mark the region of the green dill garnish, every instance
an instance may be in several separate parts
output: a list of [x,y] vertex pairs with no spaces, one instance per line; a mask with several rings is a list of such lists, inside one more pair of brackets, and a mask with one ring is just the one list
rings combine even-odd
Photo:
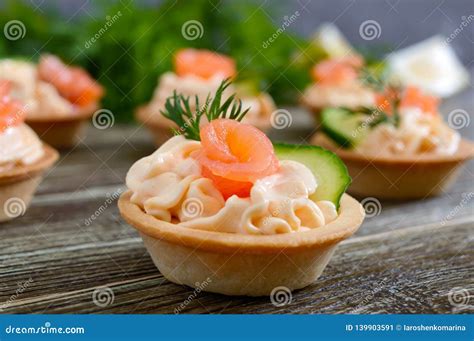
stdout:
[[359,72],[359,78],[362,83],[373,89],[377,91],[381,91],[388,86],[388,73],[386,67],[382,62],[380,64],[362,67]]
[[362,122],[361,125],[368,125],[371,129],[383,123],[391,124],[396,127],[398,127],[400,123],[399,105],[400,103],[400,89],[394,86],[387,86],[384,91],[391,92],[395,95],[394,96],[386,99],[387,103],[383,105],[374,107],[361,107],[356,109],[352,109],[347,107],[342,107],[338,108],[350,113],[355,114],[359,113],[367,115],[367,119]]
[[230,79],[226,79],[220,85],[213,96],[208,95],[203,106],[200,106],[198,96],[194,97],[195,109],[192,109],[190,103],[190,97],[186,97],[174,91],[173,95],[166,99],[164,110],[160,110],[161,114],[178,125],[178,129],[174,129],[174,133],[183,135],[188,139],[200,141],[200,127],[201,117],[205,116],[208,122],[221,118],[226,118],[241,121],[250,109],[250,107],[242,111],[242,101],[236,98],[235,93],[230,96],[222,103],[222,97],[224,92],[231,84]]
[[387,66],[385,62],[374,58],[359,70],[359,80],[364,84],[375,92],[380,94],[384,93],[392,93],[394,96],[387,96],[387,103],[373,108],[365,107],[359,109],[356,111],[368,115],[369,115],[369,126],[372,128],[382,123],[387,123],[398,127],[400,122],[400,117],[398,108],[400,103],[400,88],[389,83],[389,75]]

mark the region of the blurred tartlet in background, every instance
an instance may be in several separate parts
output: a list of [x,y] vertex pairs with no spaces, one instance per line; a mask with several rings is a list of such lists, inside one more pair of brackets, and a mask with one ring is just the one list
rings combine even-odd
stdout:
[[323,109],[329,107],[347,107],[355,110],[362,107],[371,106],[375,103],[374,90],[365,83],[367,73],[381,73],[385,71],[385,64],[381,62],[369,65],[362,55],[355,50],[337,27],[330,23],[323,23],[312,37],[311,44],[314,48],[320,51],[319,56],[313,63],[309,71],[312,83],[303,91],[300,101],[315,117],[318,123],[320,118],[320,114]]
[[[164,110],[166,99],[173,95],[174,91],[178,92],[193,99],[197,96],[200,106],[206,105],[206,100],[210,93],[214,93],[224,79],[237,77],[237,70],[234,60],[227,56],[206,50],[187,49],[178,50],[174,57],[174,70],[166,73],[161,76],[150,103],[138,108],[136,112],[136,117],[138,121],[145,124],[152,133],[156,144],[160,145],[172,136],[172,129],[181,129],[172,122],[163,117],[160,112]],[[264,131],[270,127],[270,115],[276,108],[270,95],[255,88],[252,84],[242,82],[230,85],[223,94],[223,99],[228,98],[232,93],[237,93],[238,98],[242,100],[242,106],[251,108],[244,119],[245,122],[253,125]]]
[[[320,111],[324,108],[343,107],[353,110],[363,107],[369,107],[375,105],[374,87],[379,89],[387,84],[404,87],[415,86],[426,93],[443,98],[449,97],[465,88],[469,81],[469,74],[457,57],[451,46],[440,36],[436,36],[400,50],[381,53],[360,52],[353,48],[335,25],[326,23],[321,25],[312,40],[312,45],[322,51],[324,58],[316,60],[310,71],[313,84],[308,86],[301,97],[301,102],[320,119]],[[381,78],[383,82],[377,83]]]
[[58,148],[65,148],[72,147],[80,138],[84,122],[88,120],[99,107],[99,102],[104,93],[102,87],[90,77],[86,71],[80,68],[66,65],[58,58],[52,55],[43,55],[37,64],[22,60],[5,59],[0,61],[0,73],[1,77],[10,81],[12,89],[12,96],[25,104],[26,122],[46,143]]
[[322,61],[318,63],[311,69],[311,73],[314,83],[306,89],[302,98],[303,104],[311,110],[318,119],[321,110],[327,107],[345,107],[356,110],[362,107],[373,106],[375,98],[373,89],[366,85],[362,80],[364,64],[362,57],[354,55],[344,57],[328,59]]
[[24,214],[34,193],[42,178],[43,173],[57,160],[58,154],[54,149],[42,143],[32,129],[23,122],[26,114],[25,105],[11,96],[12,84],[9,80],[0,79],[0,209],[0,222],[12,219]]
[[322,113],[322,131],[313,137],[312,142],[334,151],[345,162],[353,179],[350,192],[356,195],[398,199],[421,198],[440,194],[454,182],[460,165],[474,156],[474,144],[461,138],[460,134],[445,123],[438,109],[439,99],[425,93],[416,87],[398,88],[389,86],[382,92],[377,93],[375,106],[354,111],[347,108],[327,108]]

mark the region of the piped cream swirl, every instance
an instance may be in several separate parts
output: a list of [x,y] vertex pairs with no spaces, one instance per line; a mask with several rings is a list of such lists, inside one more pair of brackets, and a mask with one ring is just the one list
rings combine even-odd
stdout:
[[40,159],[44,154],[44,150],[41,141],[31,128],[24,124],[10,127],[0,133],[0,171],[7,170],[19,165],[28,165],[33,163]]
[[313,84],[305,90],[303,97],[303,101],[308,105],[315,108],[336,107],[345,107],[353,109],[364,107],[372,107],[375,102],[375,98],[374,93],[371,89],[357,81],[342,85],[333,85]]
[[400,125],[396,127],[390,124],[381,124],[374,128],[357,148],[357,151],[369,155],[407,155],[426,154],[451,155],[457,151],[461,138],[459,134],[444,123],[441,116],[428,114],[415,107],[408,107],[400,110]]
[[280,167],[277,173],[258,180],[253,185],[249,198],[240,198],[234,195],[225,201],[210,179],[202,177],[199,163],[191,155],[201,148],[200,142],[187,140],[181,136],[175,136],[151,155],[138,161],[131,167],[126,180],[128,188],[133,192],[131,201],[139,206],[147,213],[161,220],[179,224],[185,227],[203,230],[245,234],[271,234],[299,232],[322,226],[337,218],[335,205],[328,201],[313,202],[310,197],[317,189],[317,181],[309,169],[301,163],[285,160],[280,162]]

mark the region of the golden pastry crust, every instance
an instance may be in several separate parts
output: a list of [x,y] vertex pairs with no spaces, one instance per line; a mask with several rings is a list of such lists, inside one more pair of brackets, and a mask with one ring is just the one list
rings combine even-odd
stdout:
[[32,118],[27,118],[25,122],[29,125],[42,140],[51,145],[57,148],[69,148],[75,145],[80,139],[85,124],[99,107],[97,103],[80,109],[74,112],[69,116],[52,116],[50,117],[44,116]]
[[329,261],[338,243],[353,234],[360,226],[364,217],[364,210],[356,200],[347,195],[343,195],[339,217],[327,225],[309,231],[276,235],[247,235],[205,231],[188,228],[158,220],[152,216],[144,213],[140,207],[130,202],[131,191],[127,191],[120,197],[118,205],[121,213],[125,220],[139,231],[147,249],[155,264],[163,275],[172,282],[189,286],[207,291],[231,295],[243,295],[254,296],[269,295],[277,286],[283,286],[290,290],[302,288],[314,282],[320,275]]
[[[59,155],[57,151],[47,145],[43,145],[45,153],[41,159],[30,165],[18,166],[6,171],[0,172],[0,222],[10,220],[20,215],[24,214],[29,205],[35,191],[42,179],[43,173],[57,161]],[[15,212],[8,212],[8,202],[12,199],[23,208],[14,208]]]
[[334,152],[344,160],[359,161],[363,162],[368,161],[395,166],[401,165],[420,164],[431,164],[435,165],[445,163],[456,163],[463,162],[473,157],[474,157],[474,144],[468,140],[462,139],[456,152],[450,155],[445,154],[423,153],[412,155],[403,154],[399,155],[382,155],[375,157],[371,157],[364,154],[340,147],[322,133],[317,133],[312,137],[311,142],[312,144],[319,145]]
[[345,163],[353,180],[348,192],[361,197],[371,196],[388,199],[415,199],[438,195],[447,190],[457,177],[461,164],[474,156],[474,144],[466,140],[461,140],[457,151],[451,155],[439,155],[431,153],[411,155],[382,155],[375,157],[345,149],[338,146],[322,133],[317,133],[311,140],[312,144],[319,145],[336,153]]
[[6,171],[0,172],[0,185],[17,182],[43,172],[48,168],[52,166],[57,160],[59,156],[58,152],[47,144],[43,144],[44,154],[39,160],[31,164],[27,165],[16,166]]

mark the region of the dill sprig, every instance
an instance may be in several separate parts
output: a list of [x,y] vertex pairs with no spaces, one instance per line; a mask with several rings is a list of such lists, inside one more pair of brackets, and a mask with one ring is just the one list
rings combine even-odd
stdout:
[[348,108],[343,108],[346,110],[353,113],[362,113],[370,117],[369,127],[373,128],[382,123],[387,123],[398,127],[400,122],[399,106],[400,102],[400,93],[401,89],[397,86],[390,84],[388,76],[387,68],[384,62],[378,61],[364,67],[359,70],[359,80],[368,87],[377,93],[391,92],[395,95],[387,98],[387,108],[383,107],[363,107],[356,110]]
[[209,94],[206,99],[204,105],[201,107],[198,96],[194,97],[195,110],[191,108],[190,97],[186,97],[174,91],[172,96],[166,99],[164,110],[160,111],[163,116],[174,122],[178,125],[178,129],[174,129],[174,133],[183,135],[188,139],[200,141],[200,125],[201,119],[204,115],[208,122],[220,118],[226,118],[241,121],[248,112],[250,108],[242,110],[242,101],[236,98],[235,93],[230,96],[223,102],[223,93],[231,84],[230,79],[226,79],[220,85],[213,96]]
[[384,106],[372,107],[361,107],[356,110],[349,108],[344,107],[343,109],[349,112],[354,113],[361,113],[366,115],[370,117],[369,126],[371,129],[382,123],[386,123],[394,125],[396,127],[398,127],[400,123],[400,118],[399,107],[401,99],[400,96],[400,89],[396,87],[392,86],[388,86],[385,91],[393,91],[394,96],[386,99],[388,107],[386,109]]
[[381,91],[388,86],[388,73],[384,69],[380,71],[376,68],[362,67],[359,72],[359,78],[363,84],[377,91]]

